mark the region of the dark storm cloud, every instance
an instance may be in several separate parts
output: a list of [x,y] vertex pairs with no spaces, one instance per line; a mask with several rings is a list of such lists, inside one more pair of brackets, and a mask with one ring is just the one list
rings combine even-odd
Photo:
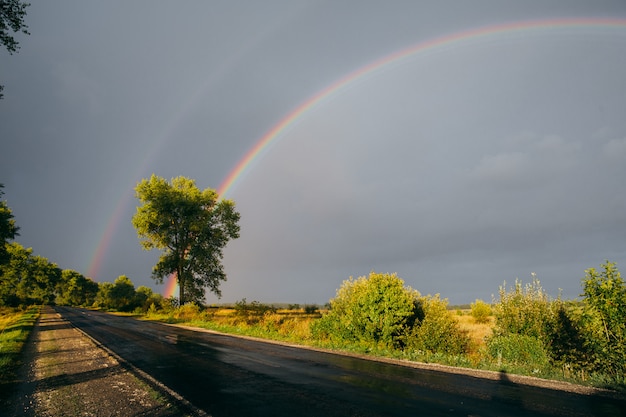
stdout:
[[[345,278],[374,270],[397,273],[420,292],[439,293],[457,303],[489,298],[504,280],[528,279],[534,271],[554,296],[561,287],[568,298],[578,296],[583,271],[608,259],[624,264],[626,251],[625,215],[626,137],[625,27],[596,28],[557,34],[545,30],[514,37],[498,37],[421,55],[357,83],[301,118],[260,158],[231,192],[242,215],[242,237],[228,246],[225,262],[230,281],[223,286],[224,302],[243,298],[291,302],[326,302]],[[370,62],[419,42],[485,25],[540,18],[626,16],[623,2],[515,2],[502,7],[486,2],[454,10],[439,2],[344,3],[276,2],[174,3],[33,2],[28,11],[29,37],[20,37],[21,53],[2,57],[5,100],[0,101],[0,178],[22,233],[18,241],[61,266],[87,273],[107,227],[113,231],[96,280],[111,281],[125,273],[137,284],[156,287],[149,277],[156,255],[142,252],[130,222],[136,202],[128,197],[137,181],[154,173],[168,178],[182,174],[195,179],[200,187],[217,188],[243,155],[279,121],[314,94]],[[120,206],[119,222],[111,221]]]

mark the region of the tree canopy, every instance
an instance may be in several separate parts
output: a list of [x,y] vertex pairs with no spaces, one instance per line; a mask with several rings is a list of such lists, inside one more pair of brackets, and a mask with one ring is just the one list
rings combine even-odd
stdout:
[[[28,26],[23,22],[26,15],[26,8],[31,4],[16,0],[0,0],[0,42],[8,51],[11,54],[18,51],[19,47],[19,43],[15,39],[10,33],[9,31],[16,32],[21,32],[25,34],[29,34],[27,30],[26,30]],[[0,100],[3,96],[1,93],[4,87],[0,84]]]
[[[18,234],[19,229],[16,225],[12,212],[5,201],[0,200],[0,266],[8,262],[9,256],[7,249],[8,240],[14,239]],[[0,184],[0,198],[4,193],[2,190],[4,184]]]
[[150,179],[144,179],[136,186],[136,196],[141,203],[132,219],[143,248],[147,250],[158,249],[163,251],[158,263],[153,267],[152,275],[155,280],[162,283],[164,278],[172,274],[176,277],[180,292],[180,303],[203,300],[206,287],[220,298],[219,284],[227,279],[222,265],[223,249],[229,240],[238,238],[240,229],[239,224],[240,214],[236,211],[234,202],[230,200],[220,200],[216,191],[208,188],[202,191],[195,185],[195,181],[181,176],[174,178],[170,182],[153,174]]

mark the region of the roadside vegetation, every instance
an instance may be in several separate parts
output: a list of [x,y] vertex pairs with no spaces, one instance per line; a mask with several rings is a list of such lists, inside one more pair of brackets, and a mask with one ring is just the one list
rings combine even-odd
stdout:
[[39,307],[35,306],[31,306],[25,310],[16,309],[12,308],[0,307],[0,386],[9,383],[14,379],[16,370],[20,364],[20,354],[39,315]]
[[626,387],[626,286],[614,263],[606,261],[599,270],[588,268],[582,281],[583,291],[582,300],[568,301],[548,296],[535,276],[529,284],[518,280],[511,286],[501,285],[497,298],[490,303],[479,299],[464,309],[450,308],[439,295],[423,295],[407,286],[394,274],[371,273],[368,277],[351,278],[343,282],[336,295],[326,306],[291,306],[280,308],[245,299],[229,307],[203,306],[188,304],[178,307],[172,299],[163,301],[161,306],[154,305],[140,315],[143,319],[182,324],[229,333],[252,336],[350,352],[511,373],[572,382],[624,391]]
[[[174,298],[164,298],[147,287],[136,288],[129,277],[122,275],[113,282],[96,282],[73,270],[64,270],[16,242],[8,242],[19,235],[11,211],[4,201],[0,200],[0,370],[3,377],[15,363],[38,313],[38,305],[53,304],[86,307],[135,316],[142,319],[184,324],[224,332],[371,355],[489,370],[563,380],[626,391],[626,286],[615,264],[607,261],[598,269],[588,268],[582,281],[581,299],[572,301],[549,297],[534,274],[530,283],[517,280],[510,286],[503,284],[492,301],[477,300],[464,308],[451,308],[439,294],[425,295],[409,287],[395,274],[372,272],[367,276],[345,280],[326,306],[270,305],[244,299],[231,306],[204,306],[198,300],[206,265],[197,262],[195,275],[185,275],[187,302],[182,305]],[[159,180],[157,185],[165,190],[163,207],[170,207],[171,193],[180,199],[191,198],[190,206],[197,208],[199,192],[190,180],[169,184]],[[216,246],[207,249],[218,264],[224,243],[238,235],[237,216],[231,201],[223,207],[225,232]],[[216,264],[214,271],[219,279],[208,286],[210,290],[218,294],[222,268]],[[182,270],[156,266],[155,278],[166,271],[180,276]],[[205,190],[209,202],[214,202],[216,197],[211,190]],[[184,255],[171,265],[190,261]],[[168,248],[162,261],[172,254]],[[182,252],[191,253],[192,248],[183,248]]]

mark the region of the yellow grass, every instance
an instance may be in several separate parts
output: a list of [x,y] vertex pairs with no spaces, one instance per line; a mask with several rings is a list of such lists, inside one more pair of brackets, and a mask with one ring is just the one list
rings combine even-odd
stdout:
[[466,314],[461,315],[454,315],[458,322],[461,330],[466,331],[471,340],[470,349],[470,354],[478,354],[481,348],[483,348],[486,344],[486,339],[492,334],[495,323],[495,317],[490,316],[487,323],[477,323],[472,315]]

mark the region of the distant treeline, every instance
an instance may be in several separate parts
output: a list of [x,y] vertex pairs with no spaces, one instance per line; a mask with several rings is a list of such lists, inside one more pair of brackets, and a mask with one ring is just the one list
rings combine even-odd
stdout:
[[34,305],[56,304],[73,306],[92,307],[122,311],[146,310],[153,304],[160,309],[165,301],[161,295],[153,292],[150,288],[141,286],[136,289],[131,280],[125,276],[120,276],[112,283],[108,282],[98,283],[76,271],[67,269],[63,270],[43,257],[32,254],[32,249],[27,249],[15,241],[5,245],[8,256],[7,262],[0,266],[0,306],[15,307]]

